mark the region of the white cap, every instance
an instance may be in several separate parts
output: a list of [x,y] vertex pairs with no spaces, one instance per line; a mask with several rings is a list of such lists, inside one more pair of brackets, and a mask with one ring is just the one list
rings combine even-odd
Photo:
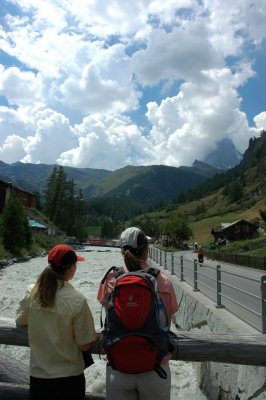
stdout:
[[121,246],[122,247],[128,246],[132,248],[133,249],[137,249],[139,250],[143,248],[148,245],[148,240],[150,240],[150,238],[145,235],[139,228],[134,227],[130,227],[123,231],[120,238]]

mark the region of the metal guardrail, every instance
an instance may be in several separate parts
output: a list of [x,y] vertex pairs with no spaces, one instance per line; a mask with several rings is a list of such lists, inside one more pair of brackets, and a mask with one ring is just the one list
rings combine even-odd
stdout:
[[206,263],[200,263],[196,260],[190,260],[178,255],[178,253],[170,253],[151,246],[149,250],[149,258],[181,279],[180,282],[184,281],[193,287],[194,291],[199,291],[216,302],[216,307],[221,309],[225,307],[234,314],[262,333],[266,334],[266,276],[262,276],[260,279],[250,276],[231,271],[218,265],[214,266]]

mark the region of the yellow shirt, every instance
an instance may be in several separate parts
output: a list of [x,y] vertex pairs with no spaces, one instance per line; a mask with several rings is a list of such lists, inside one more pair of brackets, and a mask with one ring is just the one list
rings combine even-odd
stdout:
[[16,313],[16,323],[19,325],[28,325],[29,344],[31,348],[30,365],[30,374],[34,377],[47,379],[80,375],[83,371],[84,367],[84,362],[79,346],[95,341],[97,337],[95,331],[94,323],[92,315],[86,299],[83,295],[73,288],[68,282],[64,282],[64,286],[57,289],[55,304],[53,308],[43,308],[34,300],[31,294],[34,285],[29,286],[24,297],[20,301],[19,307]]

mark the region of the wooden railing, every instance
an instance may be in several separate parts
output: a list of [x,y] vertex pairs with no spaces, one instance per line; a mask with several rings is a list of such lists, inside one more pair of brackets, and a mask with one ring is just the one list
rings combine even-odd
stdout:
[[[178,340],[174,342],[175,348],[172,359],[176,360],[191,361],[208,361],[237,364],[261,366],[266,366],[266,335],[245,335],[225,334],[211,333],[203,331],[193,332],[177,331]],[[10,399],[14,400],[27,398],[28,389],[29,373],[28,367],[18,361],[8,357],[4,353],[0,353],[0,398]],[[27,328],[17,327],[14,321],[11,319],[0,317],[0,344],[23,346],[28,346]],[[92,354],[98,354],[102,350],[99,344],[99,331],[97,331],[98,339],[92,346]],[[104,397],[100,395],[87,394],[86,399],[103,399]]]

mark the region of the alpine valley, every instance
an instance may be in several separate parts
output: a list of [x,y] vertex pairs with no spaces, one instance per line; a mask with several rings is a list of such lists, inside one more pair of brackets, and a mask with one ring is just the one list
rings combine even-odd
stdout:
[[[140,166],[126,166],[114,171],[99,169],[64,167],[64,170],[68,178],[74,180],[76,187],[82,189],[85,199],[100,198],[120,198],[129,199],[141,206],[148,207],[171,201],[173,198],[177,197],[180,192],[184,192],[204,182],[222,170],[225,170],[239,162],[241,157],[237,152],[232,142],[228,139],[221,143],[217,143],[217,149],[206,158],[211,161],[208,163],[196,160],[191,167],[173,167],[162,165]],[[19,187],[27,191],[34,193],[38,192],[41,198],[48,179],[54,167],[59,165],[36,164],[17,162],[12,164],[8,164],[0,161],[0,179],[10,182]],[[221,160],[221,154],[226,154],[227,159]],[[222,145],[223,151],[217,151]],[[229,150],[231,156],[228,158]]]

